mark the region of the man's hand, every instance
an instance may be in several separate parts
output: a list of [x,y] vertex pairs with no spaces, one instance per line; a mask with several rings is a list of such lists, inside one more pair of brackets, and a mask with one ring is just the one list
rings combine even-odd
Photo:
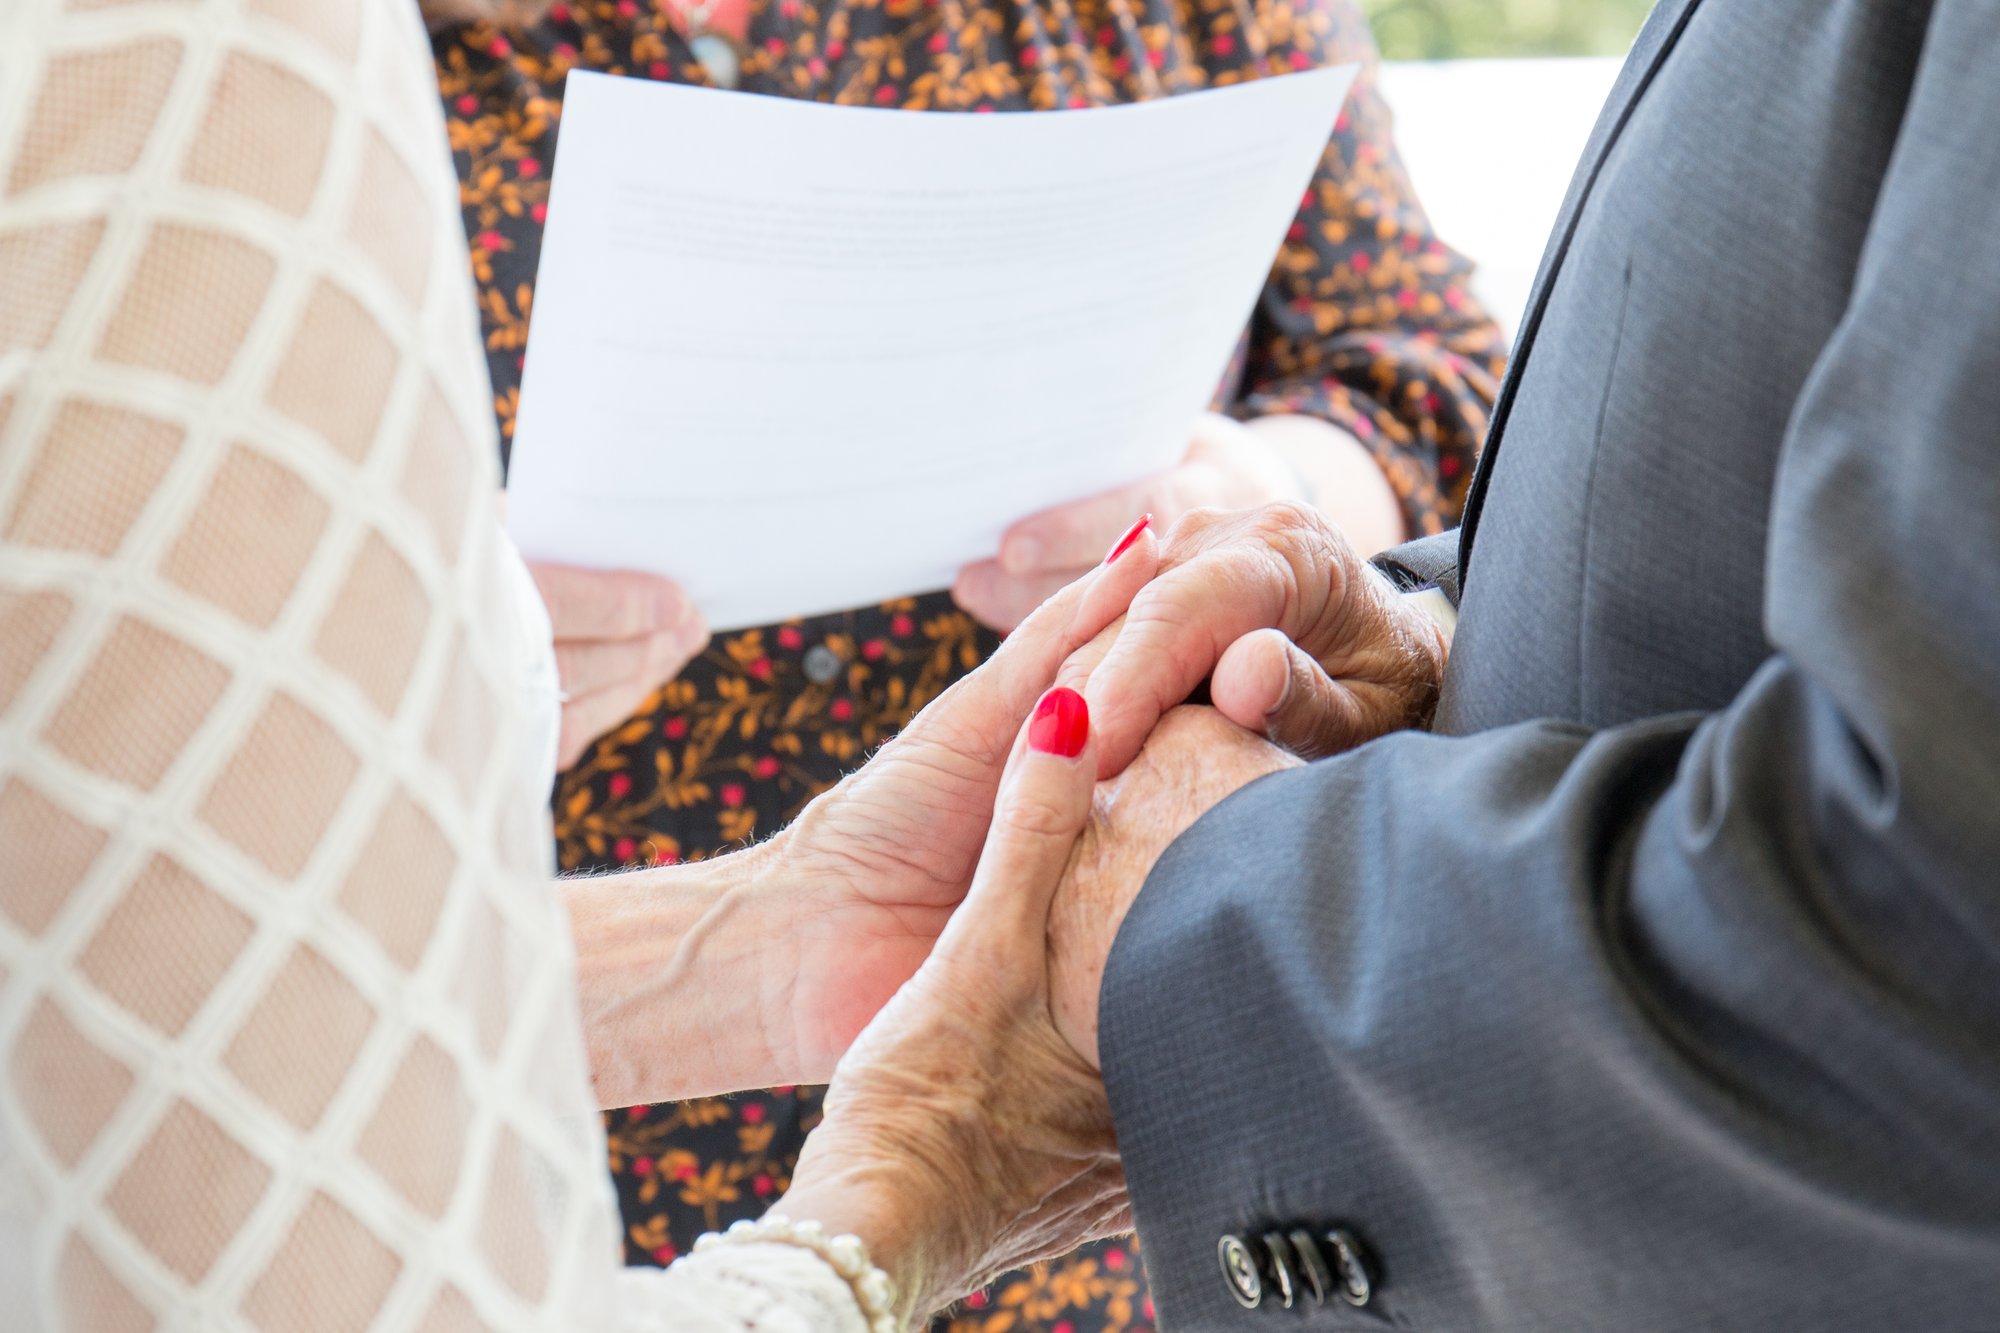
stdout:
[[1078,841],[1048,921],[1052,1009],[1058,1030],[1093,1068],[1098,1068],[1098,1003],[1105,961],[1126,913],[1162,852],[1206,811],[1256,778],[1301,764],[1299,759],[1232,723],[1213,709],[1183,706],[1164,715],[1136,759],[1117,776],[1098,784],[1089,821]]
[[697,609],[675,583],[653,575],[630,571],[607,571],[533,563],[528,566],[549,614],[554,633],[558,675],[565,695],[558,755],[560,768],[570,768],[594,739],[626,720],[653,691],[676,674],[708,644],[709,632]]
[[1428,725],[1442,684],[1449,643],[1434,620],[1408,604],[1325,517],[1306,505],[1280,504],[1241,513],[1202,511],[1187,516],[1167,537],[1160,575],[1134,598],[1128,616],[1065,666],[1061,680],[1085,689],[1100,731],[1101,776],[1117,774],[1133,759],[1160,718],[1209,679],[1211,702],[1225,717],[1308,759],[1339,752],[1391,731]]

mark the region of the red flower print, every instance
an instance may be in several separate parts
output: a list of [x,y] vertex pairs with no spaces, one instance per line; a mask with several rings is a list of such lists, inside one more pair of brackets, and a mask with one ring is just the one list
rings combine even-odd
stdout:
[[801,632],[796,626],[788,625],[779,628],[776,635],[776,639],[780,647],[788,651],[795,651],[803,646],[803,636]]
[[607,785],[608,792],[614,799],[626,797],[630,792],[632,785],[630,775],[621,771],[612,775]]
[[782,769],[777,757],[766,755],[758,759],[753,766],[753,775],[761,780],[768,780],[777,776]]
[[663,736],[670,740],[679,740],[685,738],[688,732],[688,723],[686,717],[679,715],[675,715],[668,718],[662,725],[661,729]]
[[746,790],[741,784],[724,784],[720,789],[720,797],[725,806],[732,808],[742,807],[747,795]]
[[835,721],[846,721],[852,719],[854,708],[850,699],[841,698],[833,701],[829,709],[829,714]]
[[914,622],[908,614],[899,613],[892,618],[890,624],[891,634],[897,637],[906,637],[914,631]]

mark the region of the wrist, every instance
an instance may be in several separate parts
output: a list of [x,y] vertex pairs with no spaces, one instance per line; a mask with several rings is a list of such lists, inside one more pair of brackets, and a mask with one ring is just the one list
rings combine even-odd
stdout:
[[1371,451],[1352,434],[1319,418],[1296,415],[1274,415],[1256,418],[1245,424],[1254,436],[1279,456],[1300,480],[1304,499],[1341,527],[1357,550],[1367,555],[1399,544],[1408,538],[1409,528],[1402,502]]
[[891,1310],[899,1327],[910,1328],[974,1287],[977,1280],[964,1277],[966,1261],[955,1253],[957,1228],[944,1223],[973,1196],[971,1190],[941,1191],[908,1164],[881,1161],[834,1164],[809,1146],[789,1189],[769,1210],[795,1222],[814,1221],[830,1236],[855,1235],[866,1245],[871,1262],[889,1275]]
[[774,928],[765,887],[773,859],[765,844],[704,862],[560,882],[576,950],[578,995],[594,1089],[606,1108],[651,1103],[785,1084],[783,1032],[769,1025],[768,991],[789,972],[784,931]]

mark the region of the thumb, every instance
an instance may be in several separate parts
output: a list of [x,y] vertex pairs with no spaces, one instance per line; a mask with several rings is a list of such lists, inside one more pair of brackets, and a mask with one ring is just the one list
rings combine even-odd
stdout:
[[968,894],[940,938],[935,956],[951,960],[975,951],[989,963],[997,952],[1012,969],[1043,961],[1049,911],[1076,842],[1089,818],[1095,785],[1096,753],[1091,741],[1088,708],[1082,695],[1063,686],[1045,692],[1022,730],[1001,781],[986,842]]
[[1230,720],[1308,761],[1341,752],[1372,737],[1381,729],[1354,688],[1331,677],[1320,663],[1278,629],[1261,629],[1235,640],[1219,658],[1211,680],[1211,703]]

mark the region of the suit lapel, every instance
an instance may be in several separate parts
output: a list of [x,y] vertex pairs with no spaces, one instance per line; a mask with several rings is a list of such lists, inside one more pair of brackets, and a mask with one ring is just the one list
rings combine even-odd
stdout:
[[1640,32],[1589,139],[1555,225],[1534,283],[1509,369],[1498,398],[1486,442],[1469,490],[1461,529],[1459,567],[1461,587],[1468,572],[1476,530],[1487,487],[1522,376],[1534,346],[1553,284],[1566,258],[1583,205],[1587,202],[1605,161],[1656,74],[1675,46],[1702,0],[1661,0]]

